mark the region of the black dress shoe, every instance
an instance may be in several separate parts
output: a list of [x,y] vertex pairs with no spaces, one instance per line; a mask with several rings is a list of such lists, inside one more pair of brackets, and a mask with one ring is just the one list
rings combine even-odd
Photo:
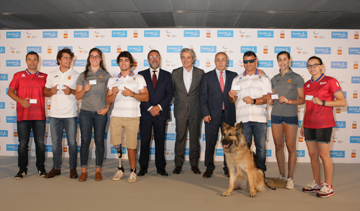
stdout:
[[164,170],[166,169],[158,169],[157,172],[158,173],[163,176],[168,176],[168,173]]
[[204,178],[210,178],[213,173],[214,172],[210,170],[206,170],[203,175]]
[[227,169],[225,172],[224,170],[224,176],[225,174],[228,178],[229,176],[229,171]]
[[140,171],[138,172],[137,176],[143,176],[147,173],[147,169],[142,167],[140,167]]
[[176,166],[174,170],[173,169],[173,174],[180,174],[180,173],[182,169],[182,167],[180,166]]
[[201,172],[199,168],[197,167],[199,166],[192,166],[191,169],[192,170],[194,174],[201,174]]

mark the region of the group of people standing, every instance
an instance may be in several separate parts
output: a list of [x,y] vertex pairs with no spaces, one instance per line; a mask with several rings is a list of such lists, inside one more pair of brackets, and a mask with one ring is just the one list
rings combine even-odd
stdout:
[[[174,97],[174,116],[176,120],[175,163],[173,174],[180,174],[185,160],[185,147],[189,130],[189,158],[192,172],[196,174],[202,174],[199,168],[201,125],[203,119],[205,126],[205,163],[206,169],[202,176],[206,178],[211,177],[215,168],[214,155],[219,130],[224,122],[232,126],[243,121],[243,134],[250,147],[254,139],[259,167],[265,173],[266,167],[267,106],[272,106],[271,125],[275,145],[280,177],[287,180],[286,188],[294,189],[294,172],[297,158],[296,149],[296,139],[298,124],[297,106],[306,103],[306,110],[300,134],[305,137],[311,161],[314,179],[313,183],[303,188],[303,192],[316,191],[320,197],[327,197],[334,194],[332,187],[332,163],[330,157],[330,137],[335,123],[331,107],[345,106],[345,99],[337,80],[322,73],[324,66],[320,58],[315,56],[308,58],[307,67],[312,79],[304,84],[303,78],[291,69],[291,58],[289,52],[280,52],[277,56],[280,72],[271,79],[261,70],[257,69],[258,58],[253,51],[244,52],[243,59],[245,71],[239,75],[227,69],[228,55],[219,51],[215,56],[215,69],[206,73],[193,65],[197,56],[192,49],[185,48],[179,53],[183,66],[173,70],[171,74],[161,68],[161,54],[156,50],[151,50],[147,57],[150,68],[134,73],[131,69],[135,63],[131,53],[124,51],[119,54],[116,60],[121,72],[115,76],[110,76],[105,67],[101,50],[94,48],[89,51],[85,71],[79,74],[70,67],[74,56],[70,49],[64,48],[57,53],[58,68],[47,75],[38,71],[39,55],[30,51],[26,56],[27,69],[15,74],[9,86],[8,95],[17,102],[17,124],[19,137],[18,158],[19,171],[14,179],[22,179],[27,173],[28,159],[27,155],[30,132],[33,129],[37,158],[36,165],[40,176],[50,178],[61,174],[62,146],[62,134],[65,129],[69,150],[70,178],[79,178],[79,181],[86,181],[90,142],[93,136],[96,149],[96,166],[95,181],[103,180],[101,172],[104,155],[104,138],[108,117],[108,112],[112,106],[110,126],[110,143],[118,151],[119,163],[118,168],[112,180],[121,180],[125,171],[121,162],[122,154],[122,146],[126,147],[130,166],[129,182],[136,182],[138,176],[144,176],[148,169],[150,145],[153,133],[155,144],[155,165],[158,173],[163,176],[168,176],[164,151],[165,145],[166,122],[170,117],[170,103]],[[53,169],[47,174],[44,165],[45,157],[44,135],[45,130],[45,97],[52,97],[49,118],[53,149]],[[80,155],[81,175],[77,175],[77,146],[76,139],[78,106],[76,102],[81,99],[79,117],[81,140]],[[140,129],[141,142],[139,159],[140,171],[136,173],[137,135]],[[319,156],[324,164],[325,180],[323,185],[320,181],[320,167]],[[285,171],[284,142],[289,154],[287,177]],[[224,157],[224,175],[230,175]],[[123,144],[123,132],[125,132],[125,140]]]

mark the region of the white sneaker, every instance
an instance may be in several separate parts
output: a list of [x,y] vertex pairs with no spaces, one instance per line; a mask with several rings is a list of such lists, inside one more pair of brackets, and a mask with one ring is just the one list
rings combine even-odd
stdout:
[[331,186],[326,183],[324,183],[322,187],[318,193],[317,194],[318,197],[325,198],[329,197],[335,194],[334,193],[334,192],[332,184]]
[[112,178],[112,180],[116,181],[122,179],[120,178],[124,177],[124,172],[122,170],[118,170]]
[[286,177],[282,177],[281,173],[278,177],[280,179],[286,180],[287,178]]
[[129,178],[128,177],[128,182],[131,183],[136,182],[137,178],[137,176],[135,172],[131,172]]
[[286,187],[284,188],[289,189],[294,189],[294,183],[292,178],[288,178],[287,180]]
[[319,192],[322,187],[315,182],[315,180],[311,183],[313,184],[309,184],[301,190],[304,192]]

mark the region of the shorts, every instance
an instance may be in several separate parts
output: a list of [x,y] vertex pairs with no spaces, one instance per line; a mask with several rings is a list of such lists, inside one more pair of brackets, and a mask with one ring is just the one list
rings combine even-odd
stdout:
[[271,115],[271,124],[280,124],[285,123],[289,125],[298,125],[298,116],[285,117],[279,116]]
[[123,133],[122,133],[124,128],[125,130],[125,136],[126,134],[125,140],[124,147],[131,149],[136,149],[137,147],[137,138],[139,129],[140,117],[129,118],[127,117],[112,117],[110,124],[110,133],[111,137],[110,144],[113,145],[117,145],[122,144]]
[[308,128],[304,128],[304,134],[306,143],[307,142],[314,142],[326,144],[330,143],[331,140],[332,130],[334,128],[330,127],[329,128],[313,129]]

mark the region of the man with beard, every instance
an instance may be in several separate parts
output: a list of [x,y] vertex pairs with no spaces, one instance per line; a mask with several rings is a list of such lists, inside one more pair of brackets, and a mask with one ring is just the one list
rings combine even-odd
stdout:
[[141,145],[139,161],[140,165],[140,170],[137,176],[143,176],[147,173],[149,158],[150,144],[152,137],[152,130],[154,130],[155,150],[155,163],[158,173],[163,176],[169,176],[165,169],[166,164],[164,150],[165,152],[165,136],[166,122],[170,117],[170,111],[169,104],[173,97],[173,90],[171,77],[170,73],[160,68],[160,62],[161,58],[160,53],[156,50],[151,50],[148,54],[148,61],[151,67],[138,73],[143,76],[146,82],[149,93],[149,101],[141,103],[140,133],[141,139]]

